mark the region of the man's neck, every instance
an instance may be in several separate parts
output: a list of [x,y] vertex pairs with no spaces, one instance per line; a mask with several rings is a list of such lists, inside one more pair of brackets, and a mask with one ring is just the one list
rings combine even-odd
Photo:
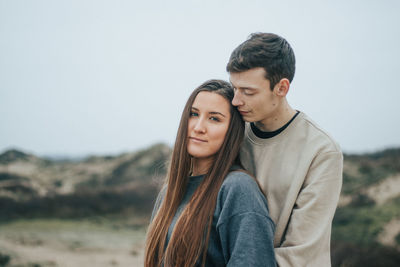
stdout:
[[290,121],[292,117],[296,114],[296,110],[290,107],[290,105],[286,102],[280,107],[282,108],[277,109],[275,113],[271,116],[261,121],[256,122],[254,123],[256,127],[262,131],[269,132],[271,132],[277,130],[283,126],[288,122]]

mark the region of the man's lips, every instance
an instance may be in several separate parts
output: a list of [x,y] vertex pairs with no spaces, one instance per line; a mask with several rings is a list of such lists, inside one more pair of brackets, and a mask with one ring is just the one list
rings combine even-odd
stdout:
[[192,137],[190,137],[188,138],[195,142],[203,142],[203,143],[208,141],[206,140],[205,140],[198,138]]
[[239,110],[239,112],[241,115],[245,115],[249,113],[250,112],[246,111]]

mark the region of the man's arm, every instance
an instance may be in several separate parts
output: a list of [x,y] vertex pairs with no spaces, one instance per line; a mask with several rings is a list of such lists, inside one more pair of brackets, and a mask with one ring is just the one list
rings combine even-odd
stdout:
[[287,227],[286,232],[280,247],[275,248],[276,259],[279,266],[283,267],[288,266],[330,266],[330,240],[332,219],[339,199],[342,182],[343,156],[340,151],[319,153],[311,164],[302,188],[298,196]]

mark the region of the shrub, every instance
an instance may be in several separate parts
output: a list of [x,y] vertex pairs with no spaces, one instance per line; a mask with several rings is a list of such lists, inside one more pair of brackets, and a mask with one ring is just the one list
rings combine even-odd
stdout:
[[5,254],[4,254],[0,252],[0,267],[4,267],[7,266],[10,261],[11,257],[9,255]]

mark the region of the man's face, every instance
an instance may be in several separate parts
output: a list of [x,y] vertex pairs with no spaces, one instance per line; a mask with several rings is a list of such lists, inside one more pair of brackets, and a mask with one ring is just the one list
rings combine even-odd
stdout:
[[235,90],[234,100],[232,100],[232,104],[237,107],[243,118],[246,122],[260,122],[271,119],[276,115],[279,99],[273,92],[270,87],[270,81],[265,78],[265,69],[258,67],[249,70],[237,73],[230,73],[230,80]]

